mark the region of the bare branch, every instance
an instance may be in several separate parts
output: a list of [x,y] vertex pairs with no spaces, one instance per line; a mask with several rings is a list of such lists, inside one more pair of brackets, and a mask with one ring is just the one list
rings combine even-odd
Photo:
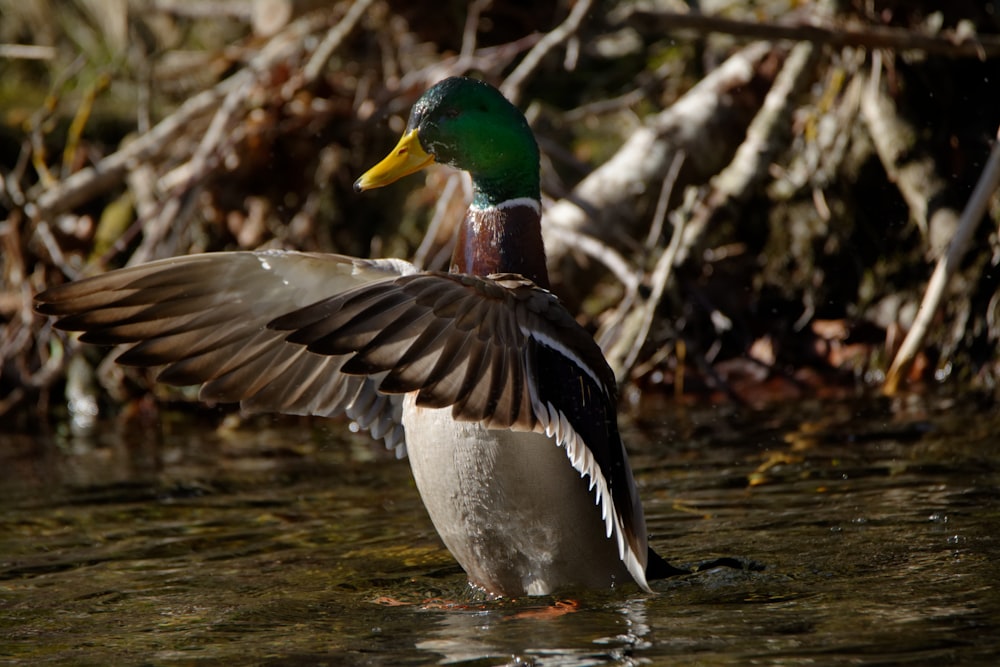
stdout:
[[703,79],[669,108],[651,117],[629,137],[614,156],[577,184],[571,195],[557,202],[546,211],[546,224],[543,229],[550,267],[559,266],[564,272],[562,283],[575,283],[578,274],[568,277],[565,273],[578,271],[573,263],[563,261],[573,249],[567,242],[566,228],[594,236],[607,236],[609,229],[633,238],[642,236],[636,229],[643,218],[635,199],[657,192],[678,150],[684,150],[687,156],[684,169],[708,176],[724,165],[720,160],[733,153],[732,137],[722,126],[730,128],[735,122],[723,112],[732,108],[732,99],[726,92],[747,85],[757,73],[757,67],[773,50],[767,43],[757,43],[739,51]]
[[691,248],[697,243],[714,217],[725,208],[748,198],[754,190],[768,175],[768,167],[784,141],[780,137],[787,132],[794,97],[809,81],[819,51],[812,43],[804,42],[794,47],[757,114],[748,128],[745,141],[740,145],[731,163],[712,180],[712,189],[704,205],[698,208],[689,225],[677,260],[683,262]]
[[630,13],[626,19],[628,24],[640,30],[653,32],[691,30],[701,33],[715,32],[756,39],[802,41],[839,47],[856,46],[871,49],[881,48],[899,51],[921,51],[954,58],[972,57],[982,60],[1000,55],[1000,38],[994,35],[961,35],[954,33],[937,36],[920,34],[909,30],[879,26],[862,27],[846,25],[829,26],[803,23],[796,24],[762,23],[730,19],[696,13],[637,10]]
[[525,56],[519,65],[507,78],[501,86],[501,90],[507,98],[516,104],[520,96],[520,88],[524,81],[537,66],[546,53],[561,43],[565,41],[576,32],[591,7],[592,0],[577,0],[565,21],[544,36]]
[[57,56],[57,51],[54,47],[48,46],[24,44],[0,44],[0,59],[48,60],[52,60]]
[[272,39],[251,62],[250,66],[215,86],[186,100],[176,111],[145,133],[99,161],[93,166],[80,170],[54,186],[41,192],[34,201],[26,205],[25,210],[33,220],[45,220],[73,208],[115,187],[123,181],[126,171],[131,165],[158,157],[170,146],[172,141],[189,129],[189,124],[218,106],[232,90],[242,85],[257,72],[262,71],[273,64],[289,58],[293,53],[302,49],[305,37],[319,29],[328,18],[315,14],[302,17]]
[[374,0],[355,0],[346,14],[334,27],[329,30],[323,40],[313,53],[304,70],[304,79],[307,84],[315,80],[323,70],[330,58],[348,34],[353,30],[357,23],[371,5]]
[[[667,284],[670,278],[672,269],[676,264],[678,256],[685,234],[686,215],[677,215],[674,220],[672,236],[669,244],[658,259],[651,277],[652,292],[641,308],[641,320],[630,350],[620,368],[616,369],[617,380],[621,383],[630,369],[634,366],[651,329],[655,315],[666,289]],[[665,188],[664,193],[664,200],[669,196]]]
[[910,216],[928,241],[931,259],[938,259],[947,246],[958,225],[959,213],[954,209],[932,202],[940,202],[948,188],[948,182],[938,174],[937,160],[917,148],[919,130],[897,112],[895,103],[880,85],[881,57],[877,51],[872,57],[872,74],[861,96],[860,110],[875,149],[888,176],[896,186],[910,210]]
[[946,252],[937,263],[914,321],[888,371],[883,391],[887,395],[894,395],[914,359],[926,336],[931,321],[935,314],[950,280],[966,251],[974,231],[983,218],[990,199],[1000,184],[1000,128],[986,165],[962,214],[958,228]]

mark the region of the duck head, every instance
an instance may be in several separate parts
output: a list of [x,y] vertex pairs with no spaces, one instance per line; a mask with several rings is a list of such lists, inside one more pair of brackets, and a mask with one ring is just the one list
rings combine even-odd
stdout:
[[461,77],[452,77],[439,82],[422,95],[413,108],[404,134],[390,154],[356,181],[355,188],[358,192],[387,185],[402,177],[416,172],[435,162],[469,172],[474,186],[473,205],[482,208],[521,198],[540,199],[539,152],[532,132],[523,114],[494,87],[478,80]]

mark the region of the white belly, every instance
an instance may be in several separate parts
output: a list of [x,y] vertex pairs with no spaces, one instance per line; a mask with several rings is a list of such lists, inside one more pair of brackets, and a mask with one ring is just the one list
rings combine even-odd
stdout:
[[606,537],[604,521],[586,482],[572,467],[563,449],[545,435],[488,430],[478,424],[453,422],[450,409],[433,410],[415,408],[409,396],[403,414],[408,453],[417,488],[442,540],[475,584],[496,595],[545,595],[559,587],[575,585],[606,589],[632,580],[618,557],[616,542]]

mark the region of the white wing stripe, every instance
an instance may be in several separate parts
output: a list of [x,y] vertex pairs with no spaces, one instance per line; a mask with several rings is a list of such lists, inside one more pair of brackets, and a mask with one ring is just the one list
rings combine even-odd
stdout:
[[589,489],[595,491],[595,505],[601,506],[601,516],[606,528],[606,537],[610,539],[615,536],[620,558],[639,586],[645,590],[650,590],[645,578],[645,571],[638,554],[630,547],[625,538],[623,525],[618,517],[613,498],[608,488],[606,480],[588,448],[580,442],[578,435],[568,422],[565,415],[550,403],[539,405],[532,387],[532,400],[536,412],[544,423],[546,434],[556,440],[556,444],[564,448],[573,467],[584,477],[589,479]]
[[521,324],[519,327],[522,334],[557,352],[570,360],[591,378],[598,387],[604,387],[604,382],[597,375],[593,369],[571,350],[544,333]]

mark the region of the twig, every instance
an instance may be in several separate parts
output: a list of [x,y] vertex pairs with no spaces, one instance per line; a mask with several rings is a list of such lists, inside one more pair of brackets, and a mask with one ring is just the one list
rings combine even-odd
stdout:
[[464,66],[466,62],[471,61],[476,48],[477,43],[478,27],[482,11],[486,9],[492,4],[492,0],[476,0],[469,4],[463,32],[462,44],[459,57],[459,62]]
[[[447,212],[457,189],[464,184],[465,174],[456,172],[449,175],[435,205],[434,212],[420,245],[414,255],[413,261],[414,265],[420,268],[432,268],[427,259],[430,252],[437,240],[439,231],[447,217]],[[462,188],[461,195],[465,197],[471,188]]]
[[[617,381],[622,382],[629,370],[635,363],[651,329],[655,315],[663,296],[685,234],[686,215],[676,215],[673,221],[673,228],[670,243],[658,259],[650,279],[652,286],[652,290],[642,307],[642,317],[630,350],[621,367],[615,372],[620,373]],[[664,199],[669,198],[669,192],[665,191]]]
[[63,151],[61,176],[66,176],[71,172],[86,124],[91,115],[95,101],[99,93],[103,92],[110,84],[110,78],[106,73],[102,73],[95,82],[91,84],[85,89],[68,130]]
[[645,244],[646,249],[650,250],[656,246],[663,229],[669,204],[670,196],[675,185],[685,158],[684,150],[678,150],[673,159],[663,181],[656,209]]
[[[615,307],[612,315],[597,336],[598,342],[605,354],[619,384],[623,382],[629,370],[634,364],[638,352],[635,348],[645,342],[651,323],[643,326],[643,317],[647,312],[651,313],[657,307],[652,305],[652,310],[647,308],[653,297],[646,301],[644,307],[638,311],[633,306],[638,297],[638,288],[641,277],[637,275],[633,288],[627,289],[621,302]],[[667,213],[670,199],[677,176],[684,160],[684,151],[678,151],[661,185],[659,198],[645,247],[647,253],[652,251],[657,245]],[[654,298],[657,305],[661,299],[662,291]]]
[[658,33],[663,31],[692,30],[702,33],[714,32],[757,39],[798,41],[837,47],[858,46],[870,49],[882,48],[900,51],[921,51],[954,58],[973,57],[982,60],[1000,55],[1000,38],[994,35],[974,35],[968,37],[956,34],[946,34],[942,36],[924,35],[905,29],[877,26],[860,27],[844,25],[830,27],[814,24],[789,24],[752,22],[694,13],[637,10],[629,14],[625,21],[641,31]]
[[949,282],[966,251],[974,231],[983,218],[990,198],[1000,185],[1000,128],[985,167],[961,216],[958,228],[946,252],[937,263],[914,321],[888,371],[882,393],[892,396],[896,393],[903,378],[913,361],[927,334],[929,325],[935,314]]
[[575,250],[579,251],[597,260],[613,273],[628,291],[638,289],[638,280],[637,271],[621,254],[598,238],[583,233],[577,230],[569,228],[559,228],[555,233],[561,238],[562,242],[567,244]]
[[601,99],[586,103],[562,114],[566,121],[577,122],[588,117],[612,112],[622,109],[632,107],[649,98],[651,86],[647,86],[636,88],[620,96]]
[[52,232],[48,222],[42,221],[35,226],[34,233],[42,243],[49,255],[54,265],[60,269],[68,278],[73,279],[79,277],[75,268],[68,262]]
[[448,77],[464,74],[470,70],[480,70],[492,76],[501,70],[519,54],[540,42],[541,38],[536,32],[509,42],[495,46],[477,48],[471,58],[464,58],[460,55],[454,55],[440,60],[432,64],[406,73],[393,90],[408,90],[421,91],[430,85]]
[[525,55],[521,62],[502,84],[500,88],[506,97],[516,104],[520,96],[520,88],[524,81],[537,66],[541,60],[550,50],[568,39],[579,27],[592,5],[592,0],[577,0],[566,19],[558,26],[543,36],[539,42]]
[[32,148],[30,140],[22,140],[17,160],[12,170],[7,173],[0,181],[2,188],[0,192],[0,203],[7,204],[12,204],[17,207],[22,207],[26,201],[26,197],[21,185],[24,180],[24,176],[31,161]]
[[304,69],[304,79],[306,84],[313,82],[320,74],[333,54],[342,42],[345,36],[351,32],[357,23],[371,5],[374,0],[355,0],[351,5],[349,10],[337,24],[329,30],[320,44],[313,53]]
[[161,12],[185,18],[208,18],[217,20],[221,17],[225,17],[249,21],[252,15],[252,3],[211,0],[202,0],[198,2],[191,2],[187,0],[153,0],[152,5],[147,11]]
[[958,225],[959,213],[954,209],[940,204],[948,188],[947,181],[938,174],[936,159],[917,149],[919,130],[898,114],[893,101],[879,83],[882,69],[880,52],[874,52],[872,59],[872,73],[861,95],[860,110],[879,158],[889,178],[896,186],[909,209],[911,218],[928,241],[931,259],[937,259],[944,250]]
[[57,54],[57,50],[50,46],[21,44],[0,44],[0,59],[46,60],[51,60],[55,58]]

